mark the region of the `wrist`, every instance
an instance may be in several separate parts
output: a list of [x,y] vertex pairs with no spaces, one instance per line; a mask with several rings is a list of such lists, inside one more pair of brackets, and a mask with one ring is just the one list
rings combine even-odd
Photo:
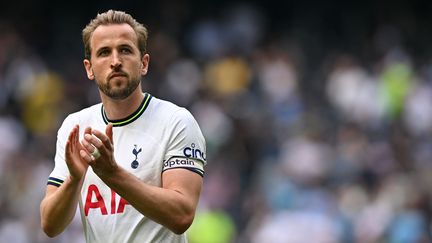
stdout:
[[109,170],[104,170],[94,171],[100,179],[101,179],[105,182],[112,180],[112,179],[117,177],[117,176],[120,172],[121,169],[120,168],[116,163],[115,165],[111,166]]
[[71,175],[69,175],[68,180],[69,178],[69,183],[73,185],[78,185],[82,184],[83,180],[84,180],[84,176],[80,177],[76,177]]

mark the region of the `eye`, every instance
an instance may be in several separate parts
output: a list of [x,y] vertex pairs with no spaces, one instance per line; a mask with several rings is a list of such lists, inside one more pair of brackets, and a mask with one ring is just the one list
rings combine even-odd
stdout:
[[128,54],[132,53],[132,51],[128,48],[121,48],[120,52],[121,50],[121,53]]
[[110,52],[108,51],[110,50],[105,49],[103,50],[102,50],[98,52],[98,56],[108,56]]

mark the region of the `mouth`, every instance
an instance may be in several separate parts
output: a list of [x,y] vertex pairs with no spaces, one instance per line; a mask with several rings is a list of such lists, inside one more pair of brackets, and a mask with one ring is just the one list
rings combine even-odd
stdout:
[[113,72],[115,73],[111,73],[108,78],[111,79],[117,77],[127,77],[127,74],[122,72]]

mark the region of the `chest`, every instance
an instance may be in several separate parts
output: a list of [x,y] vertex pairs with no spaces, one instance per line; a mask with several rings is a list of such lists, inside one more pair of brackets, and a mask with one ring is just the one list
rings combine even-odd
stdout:
[[[116,163],[124,169],[138,178],[142,181],[151,185],[160,186],[161,182],[161,175],[165,151],[166,151],[167,143],[161,136],[161,132],[156,129],[136,129],[128,127],[113,128],[113,134],[114,156]],[[84,184],[88,186],[93,184],[103,188],[105,185],[93,171],[90,167],[87,173],[85,182]],[[104,132],[105,124],[97,126],[93,126],[94,129],[97,129]],[[109,194],[109,187],[105,193]]]
[[150,133],[131,129],[125,129],[114,132],[113,140],[114,148],[114,156],[117,163],[131,173],[143,180],[148,180],[151,171],[161,171],[164,154],[166,146],[163,140],[159,137],[157,137]]

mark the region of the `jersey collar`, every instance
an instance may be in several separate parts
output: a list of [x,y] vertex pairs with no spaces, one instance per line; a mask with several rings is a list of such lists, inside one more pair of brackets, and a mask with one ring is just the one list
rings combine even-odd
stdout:
[[127,117],[122,119],[114,120],[109,120],[107,116],[103,105],[102,104],[101,109],[102,117],[105,123],[106,124],[110,123],[113,124],[113,127],[117,127],[126,125],[131,123],[140,117],[144,112],[149,104],[152,97],[149,93],[145,93],[144,98],[137,110]]

